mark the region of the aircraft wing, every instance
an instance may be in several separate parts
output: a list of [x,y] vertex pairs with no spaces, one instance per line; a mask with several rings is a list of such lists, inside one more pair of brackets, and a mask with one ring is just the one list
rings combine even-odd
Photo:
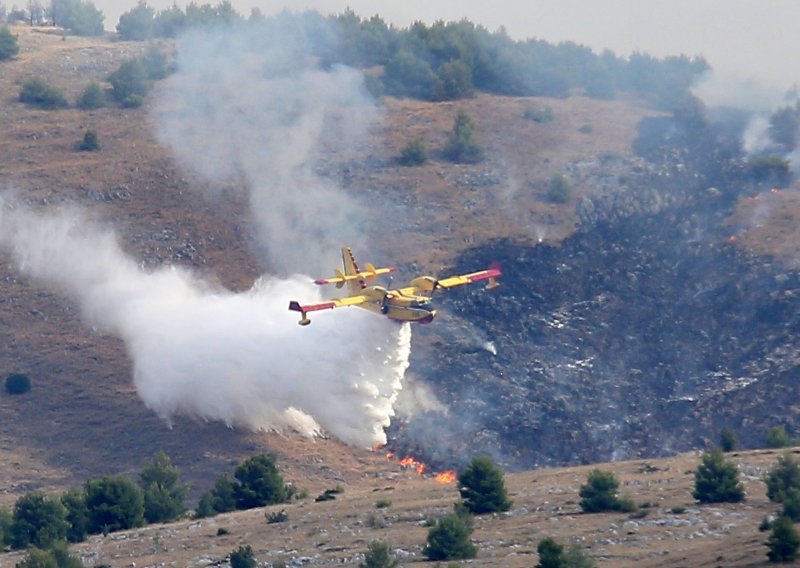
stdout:
[[469,284],[486,279],[490,280],[486,287],[488,289],[496,288],[500,284],[495,280],[502,274],[499,263],[493,263],[488,269],[463,275],[457,275],[438,280],[435,285],[436,288],[449,288],[461,285]]
[[301,316],[299,323],[301,325],[306,325],[310,324],[310,319],[305,315],[309,312],[335,308],[339,307],[354,306],[369,301],[370,298],[364,295],[359,295],[338,299],[334,299],[319,303],[302,305],[295,301],[291,301],[289,305],[289,310],[300,312]]

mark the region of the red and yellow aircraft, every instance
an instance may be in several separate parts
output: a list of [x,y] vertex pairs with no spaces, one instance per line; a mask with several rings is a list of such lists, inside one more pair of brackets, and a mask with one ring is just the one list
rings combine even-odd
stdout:
[[305,326],[311,323],[307,312],[350,306],[357,306],[397,321],[405,322],[428,323],[432,321],[436,314],[431,302],[432,291],[468,284],[482,280],[489,280],[485,289],[490,290],[499,286],[497,279],[501,274],[499,264],[493,264],[488,269],[468,274],[439,279],[428,276],[417,277],[406,287],[398,289],[388,289],[381,286],[366,286],[379,275],[394,272],[395,268],[376,268],[367,262],[365,271],[359,271],[350,248],[342,247],[344,272],[335,269],[335,278],[314,280],[317,285],[334,284],[340,289],[347,283],[349,295],[345,297],[315,304],[301,305],[295,301],[290,302],[289,310],[300,312],[301,316],[299,324]]

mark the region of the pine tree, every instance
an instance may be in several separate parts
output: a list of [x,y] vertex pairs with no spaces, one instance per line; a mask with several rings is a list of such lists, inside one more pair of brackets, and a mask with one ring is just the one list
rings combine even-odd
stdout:
[[140,474],[140,481],[144,491],[144,515],[146,520],[151,523],[172,521],[180,517],[185,511],[185,500],[188,489],[185,485],[179,483],[180,471],[177,467],[173,466],[168,455],[161,450],[145,467]]
[[551,537],[547,537],[539,542],[537,546],[537,552],[539,555],[539,562],[535,568],[565,568],[565,561],[563,557],[563,546],[559,544]]
[[474,514],[479,514],[508,511],[512,505],[512,501],[508,497],[502,470],[495,465],[491,458],[484,456],[478,456],[473,458],[466,470],[459,477],[459,490],[465,506],[468,511]]
[[427,543],[422,552],[431,560],[443,560],[475,558],[477,551],[470,539],[471,530],[465,521],[458,515],[454,513],[441,518],[428,532]]
[[790,454],[786,454],[778,459],[777,463],[770,471],[765,480],[767,487],[767,495],[771,502],[783,502],[786,492],[793,488],[800,489],[800,465]]
[[581,498],[580,502],[580,506],[583,511],[588,513],[619,510],[621,506],[617,493],[619,483],[612,472],[595,469],[588,474],[587,483],[581,486],[579,493]]
[[798,557],[798,549],[800,549],[800,536],[790,519],[784,516],[782,516],[775,520],[772,526],[772,531],[767,541],[767,545],[769,549],[768,555],[770,562],[786,562],[794,560]]
[[722,452],[718,447],[710,452],[705,453],[702,458],[702,462],[695,472],[695,488],[692,494],[694,498],[703,503],[736,502],[743,501],[745,497],[743,485],[739,482],[738,471],[733,463],[725,461]]

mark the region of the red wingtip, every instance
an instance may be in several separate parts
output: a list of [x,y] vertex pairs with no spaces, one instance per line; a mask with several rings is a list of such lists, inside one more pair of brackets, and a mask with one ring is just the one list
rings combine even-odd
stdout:
[[318,280],[314,280],[314,283],[318,285],[323,285],[328,284],[328,280],[326,279],[316,279]]
[[494,261],[489,265],[489,269],[491,270],[495,270],[499,273],[501,273],[501,266],[500,262],[496,261]]

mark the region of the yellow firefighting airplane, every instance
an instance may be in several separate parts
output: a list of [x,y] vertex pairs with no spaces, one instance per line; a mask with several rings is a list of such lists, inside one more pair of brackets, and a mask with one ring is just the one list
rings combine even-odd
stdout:
[[347,297],[309,305],[301,305],[296,301],[289,302],[289,310],[300,312],[301,317],[298,323],[304,327],[312,322],[307,316],[307,312],[350,306],[357,306],[397,321],[405,322],[428,323],[432,321],[436,314],[431,302],[431,294],[436,290],[468,284],[482,280],[488,280],[486,289],[491,290],[499,286],[497,279],[501,274],[499,264],[493,264],[488,269],[464,275],[453,276],[439,280],[430,276],[421,276],[411,281],[408,287],[397,289],[390,289],[380,286],[367,286],[367,282],[374,280],[379,275],[395,272],[395,268],[376,268],[367,262],[365,271],[359,271],[350,248],[342,247],[344,272],[335,269],[335,278],[314,280],[317,285],[334,284],[340,289],[347,283],[349,293]]

